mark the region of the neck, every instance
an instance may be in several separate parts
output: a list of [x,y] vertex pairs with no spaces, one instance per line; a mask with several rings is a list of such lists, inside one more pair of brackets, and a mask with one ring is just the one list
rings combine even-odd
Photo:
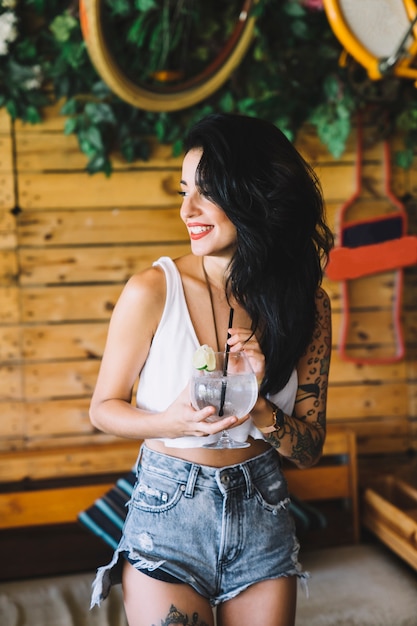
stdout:
[[204,256],[206,257],[202,257],[202,268],[206,281],[210,281],[211,285],[215,288],[224,291],[226,282],[228,262],[225,262],[224,259],[210,257]]

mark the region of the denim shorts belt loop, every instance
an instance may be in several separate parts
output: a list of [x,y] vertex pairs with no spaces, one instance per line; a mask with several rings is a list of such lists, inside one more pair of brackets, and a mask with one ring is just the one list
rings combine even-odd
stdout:
[[190,468],[184,494],[185,497],[192,498],[194,493],[194,489],[199,472],[200,466],[193,463]]
[[294,522],[288,506],[289,502],[288,487],[280,466],[279,456],[273,448],[243,463],[219,468],[196,464],[153,451],[144,445],[138,458],[137,479],[130,502],[121,540],[110,563],[98,570],[93,589],[92,606],[108,595],[111,584],[120,581],[120,559],[121,555],[143,573],[161,572],[192,586],[214,606],[233,597],[251,585],[259,581],[293,575],[305,579],[308,575],[302,572],[298,559],[299,544],[295,536]]

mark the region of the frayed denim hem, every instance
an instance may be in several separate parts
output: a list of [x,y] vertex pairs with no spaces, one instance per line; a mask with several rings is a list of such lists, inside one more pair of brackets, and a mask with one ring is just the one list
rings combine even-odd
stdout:
[[[118,565],[120,560],[125,553],[128,558],[129,554],[121,544],[116,550],[111,561],[107,565],[100,567],[97,571],[96,576],[92,584],[92,591],[90,609],[96,605],[100,605],[102,600],[106,599],[113,584],[121,584],[121,573],[112,577],[113,571]],[[138,558],[138,554],[135,550],[134,556],[136,561],[135,566],[137,570],[152,571],[158,568],[165,562],[164,560],[154,561],[143,558]]]

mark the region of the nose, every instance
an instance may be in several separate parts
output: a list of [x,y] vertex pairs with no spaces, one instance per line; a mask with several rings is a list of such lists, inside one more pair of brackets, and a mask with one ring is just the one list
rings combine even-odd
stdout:
[[201,213],[199,206],[198,199],[198,194],[191,193],[186,196],[184,196],[181,204],[180,213],[181,217],[184,221]]

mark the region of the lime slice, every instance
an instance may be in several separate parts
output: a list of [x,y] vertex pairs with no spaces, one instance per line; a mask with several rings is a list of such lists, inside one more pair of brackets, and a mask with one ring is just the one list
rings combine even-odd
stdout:
[[192,360],[193,367],[200,370],[214,371],[216,364],[215,354],[213,349],[209,345],[204,344],[199,347],[195,352],[193,356],[193,362]]

